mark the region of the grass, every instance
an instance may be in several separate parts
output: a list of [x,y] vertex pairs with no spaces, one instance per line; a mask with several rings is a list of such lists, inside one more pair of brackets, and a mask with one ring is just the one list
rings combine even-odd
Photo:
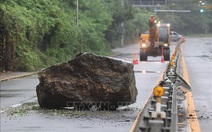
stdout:
[[[86,111],[87,110],[83,111],[70,109],[60,108],[62,109],[51,109],[41,108],[37,102],[28,102],[30,103],[25,103],[20,106],[14,108],[10,108],[6,110],[8,116],[13,116],[17,117],[20,116],[29,116],[31,113],[35,113],[44,114],[48,116],[60,116],[65,117],[78,118],[82,117],[95,116],[97,112],[89,111],[90,110]],[[119,112],[118,113],[122,111],[125,112],[129,111],[133,111],[133,109],[128,106],[124,106],[126,107],[122,107],[115,112]],[[114,112],[108,111],[97,111],[98,114],[109,115]]]
[[211,37],[212,35],[212,34],[190,34],[185,36],[192,37]]
[[44,109],[40,108],[39,112],[41,113],[48,114],[52,116],[54,115],[59,116],[68,116],[77,118],[88,115],[86,113],[86,111],[78,111],[63,109]]
[[38,110],[39,108],[36,102],[28,102],[30,103],[25,103],[22,105],[18,107],[14,108],[10,108],[8,112],[8,115],[15,116],[25,116],[29,114],[27,113],[31,110]]

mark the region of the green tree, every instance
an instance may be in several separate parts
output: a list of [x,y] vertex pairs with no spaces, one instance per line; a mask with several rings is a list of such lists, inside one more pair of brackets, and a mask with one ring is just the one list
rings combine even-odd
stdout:
[[139,39],[139,35],[140,33],[144,33],[148,31],[149,30],[148,21],[149,17],[153,14],[152,13],[144,9],[137,7],[139,8],[133,8],[133,10],[134,18],[129,20],[125,23],[125,29],[126,27],[125,34],[125,39],[126,43],[133,43],[138,41]]
[[199,1],[193,0],[186,0],[188,1],[180,0],[171,0],[173,1],[169,1],[167,7],[163,9],[172,10],[191,10],[191,12],[189,13],[176,13],[178,12],[172,13],[167,13],[161,12],[157,13],[157,14],[161,20],[162,18],[165,22],[169,22],[171,25],[172,30],[175,30],[185,34],[190,34],[207,33],[211,33],[212,29],[210,22],[211,23],[212,18],[211,13],[209,10],[202,13],[199,11],[201,7],[199,5]]
[[[20,70],[24,71],[37,69],[41,67],[68,60],[75,56],[77,53],[86,51],[101,54],[109,51],[109,47],[105,38],[104,33],[113,20],[111,15],[108,11],[109,7],[105,5],[102,0],[93,0],[92,3],[85,0],[79,0],[79,27],[76,26],[76,1],[60,0],[9,0],[5,1],[0,1],[0,17],[1,15],[0,23],[2,28],[1,31],[4,31],[4,50],[8,52],[4,55],[6,62],[12,62],[8,64],[8,70]],[[7,57],[10,50],[11,55]]]
[[133,18],[134,14],[133,15],[132,4],[133,0],[115,0],[117,1],[111,0],[104,0],[106,6],[109,7],[108,10],[108,11],[111,15],[113,19],[112,23],[109,27],[105,32],[105,36],[111,47],[116,47],[116,45],[120,45],[121,36],[123,32],[123,27],[121,27],[121,23],[131,19]]

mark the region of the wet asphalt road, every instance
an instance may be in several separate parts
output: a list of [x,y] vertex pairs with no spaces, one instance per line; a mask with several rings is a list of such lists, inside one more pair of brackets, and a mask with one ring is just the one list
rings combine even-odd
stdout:
[[183,47],[184,55],[187,67],[189,77],[192,90],[193,97],[196,110],[197,116],[199,120],[200,127],[202,132],[211,132],[212,128],[212,38],[207,37],[209,38],[187,38],[187,40],[184,46]]
[[[1,132],[14,131],[59,131],[72,131],[76,132],[87,131],[106,132],[110,131],[121,132],[128,132],[130,129],[139,111],[143,106],[150,93],[154,87],[159,77],[167,64],[167,62],[163,63],[160,62],[160,57],[149,57],[149,62],[139,62],[139,64],[134,66],[136,80],[136,84],[138,91],[137,101],[133,104],[123,110],[115,111],[69,111],[71,110],[59,111],[40,109],[36,102],[37,102],[35,89],[39,82],[36,75],[28,77],[1,82],[0,96],[1,106],[1,123],[0,130]],[[212,74],[211,61],[211,57],[210,55],[212,51],[211,46],[211,41],[208,41],[208,38],[204,38],[198,39],[188,38],[183,48],[191,85],[193,90],[193,96],[202,132],[210,132],[211,127],[212,111],[211,103],[212,101],[211,97],[212,93],[211,78]],[[139,53],[139,44],[128,46],[126,51],[125,48],[114,49],[115,53],[125,50],[118,58],[125,59],[132,61],[132,53]],[[34,102],[32,109],[31,105],[25,108],[16,107],[21,104],[26,102]],[[171,45],[172,49],[174,48],[174,44]],[[8,108],[12,106],[13,108]]]
[[36,97],[36,93],[35,88],[39,81],[36,74],[32,76],[26,77],[14,79],[7,81],[5,81],[1,82],[0,96],[1,102],[1,108],[5,108],[10,107],[14,105],[14,106],[22,103],[23,102],[29,101],[32,99],[36,100],[35,99]]

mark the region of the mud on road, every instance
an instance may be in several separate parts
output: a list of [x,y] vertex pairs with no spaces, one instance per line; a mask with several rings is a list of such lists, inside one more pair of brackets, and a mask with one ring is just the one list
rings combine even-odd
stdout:
[[128,131],[135,119],[137,115],[138,109],[131,107],[126,107],[122,109],[115,111],[83,111],[63,109],[43,109],[38,106],[37,102],[29,102],[31,103],[26,103],[21,106],[14,108],[7,108],[6,112],[1,113],[1,126],[0,128],[1,132],[12,131],[31,131],[35,132],[46,131],[46,132],[51,131],[73,131],[77,132],[82,131],[100,131],[104,132],[113,131],[119,132]]

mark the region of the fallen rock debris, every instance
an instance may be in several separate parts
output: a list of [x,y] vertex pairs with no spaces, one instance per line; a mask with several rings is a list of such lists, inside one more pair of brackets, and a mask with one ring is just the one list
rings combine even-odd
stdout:
[[38,77],[40,82],[36,89],[38,100],[40,107],[47,108],[73,107],[76,109],[85,110],[83,109],[102,110],[114,110],[118,107],[128,105],[134,103],[136,100],[137,93],[137,89],[135,85],[135,78],[133,68],[133,64],[129,62],[123,60],[119,60],[109,57],[101,56],[90,53],[81,53],[76,56],[76,58],[67,62],[61,64],[57,64],[49,67],[42,70],[38,73]]

